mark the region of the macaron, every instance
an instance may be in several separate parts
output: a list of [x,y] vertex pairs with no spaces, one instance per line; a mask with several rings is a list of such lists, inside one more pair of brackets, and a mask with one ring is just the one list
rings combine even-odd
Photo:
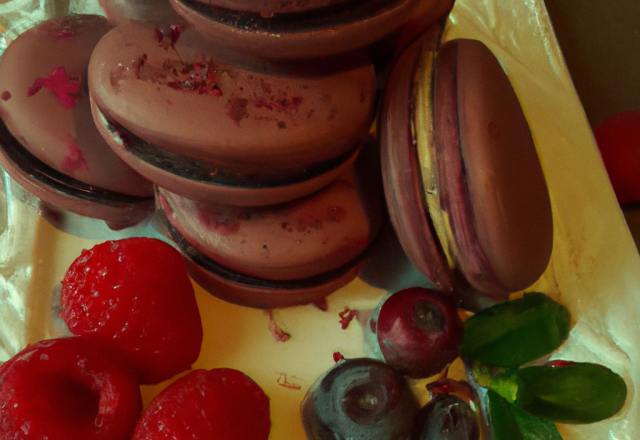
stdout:
[[433,29],[430,34],[414,44],[403,54],[394,68],[384,97],[381,121],[382,166],[385,190],[390,216],[404,250],[415,266],[442,290],[453,293],[464,309],[479,310],[508,299],[510,293],[526,289],[542,275],[548,265],[553,245],[553,222],[550,198],[542,167],[526,117],[507,75],[494,54],[481,41],[461,39],[439,44],[439,29]]
[[232,303],[259,308],[275,308],[308,303],[322,298],[354,279],[365,264],[369,249],[381,230],[385,217],[378,158],[374,155],[380,150],[369,143],[354,165],[333,182],[317,192],[292,202],[265,207],[239,207],[209,204],[189,200],[160,189],[158,199],[168,221],[168,235],[175,240],[185,256],[190,274],[195,281],[212,294]]
[[106,221],[114,229],[137,223],[154,211],[153,186],[118,157],[103,139],[93,123],[86,83],[86,71],[91,53],[99,39],[112,28],[104,17],[89,15],[71,15],[45,21],[21,34],[9,45],[0,60],[0,162],[9,175],[40,200],[63,210]]
[[238,51],[247,52],[259,57],[275,60],[301,60],[342,54],[365,48],[393,33],[409,22],[416,21],[426,24],[434,22],[447,14],[453,5],[453,0],[309,0],[299,1],[264,0],[258,1],[218,0],[170,0],[173,7],[207,39]]
[[114,151],[135,169],[161,187],[187,198],[215,203],[247,206],[276,204],[302,197],[324,186],[339,176],[355,158],[370,129],[373,118],[375,95],[375,74],[373,66],[367,63],[344,66],[328,66],[318,70],[308,66],[289,70],[287,66],[260,63],[248,69],[218,61],[209,55],[216,48],[205,42],[192,28],[183,32],[178,26],[159,30],[133,21],[117,27],[102,38],[92,55],[88,74],[95,121],[99,129]]

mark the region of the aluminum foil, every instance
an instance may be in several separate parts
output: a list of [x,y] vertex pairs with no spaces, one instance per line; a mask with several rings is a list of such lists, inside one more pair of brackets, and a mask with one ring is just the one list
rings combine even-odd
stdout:
[[[444,38],[478,38],[494,51],[507,72],[522,103],[534,137],[550,189],[555,227],[554,250],[549,268],[533,288],[559,298],[570,310],[574,321],[569,341],[553,357],[602,363],[622,375],[630,390],[623,412],[610,420],[588,425],[559,427],[565,439],[636,439],[640,433],[640,408],[635,391],[640,383],[640,258],[613,194],[584,113],[568,73],[542,0],[458,0],[451,14]],[[363,354],[361,330],[355,322],[348,332],[336,330],[333,313],[346,307],[372,310],[384,293],[357,280],[330,297],[330,310],[322,314],[310,306],[279,311],[266,317],[262,312],[221,303],[196,288],[205,326],[205,349],[196,367],[232,366],[250,374],[271,397],[273,425],[272,438],[297,440],[304,437],[297,412],[306,388],[333,362],[326,353],[339,350],[350,358]],[[22,192],[3,172],[0,196],[0,362],[9,358],[27,344],[64,333],[52,310],[52,295],[65,270],[81,249],[97,242],[61,232],[42,219],[34,209],[38,203]],[[0,3],[0,25],[5,29],[0,38],[0,51],[21,32],[42,19],[73,12],[103,14],[96,0],[6,0]],[[274,321],[294,336],[285,344],[271,341],[265,334]],[[127,233],[132,234],[154,234],[150,228]],[[162,386],[147,391],[147,402]],[[91,228],[90,235],[100,236],[100,231]],[[218,337],[224,330],[225,338]]]

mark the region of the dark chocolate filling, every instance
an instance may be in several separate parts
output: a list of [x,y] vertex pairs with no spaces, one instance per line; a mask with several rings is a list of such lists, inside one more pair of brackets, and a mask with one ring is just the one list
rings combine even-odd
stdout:
[[201,267],[215,275],[239,285],[274,290],[296,290],[321,286],[334,279],[340,278],[372,253],[373,244],[379,239],[380,233],[364,252],[348,263],[340,267],[327,272],[306,278],[289,280],[272,280],[241,274],[221,265],[195,248],[169,221],[165,216],[162,216],[160,221],[162,226],[166,231],[172,241],[176,243],[182,254]]
[[54,169],[42,161],[30,152],[11,134],[3,120],[0,117],[0,151],[7,160],[16,168],[20,170],[33,180],[42,185],[53,189],[70,197],[82,200],[106,205],[119,206],[143,203],[149,203],[153,202],[153,197],[145,197],[129,195],[105,189],[83,182]]
[[306,11],[277,13],[270,17],[264,17],[260,13],[244,11],[238,11],[210,5],[194,0],[175,0],[181,5],[209,19],[240,30],[256,32],[285,33],[293,34],[303,32],[317,31],[334,28],[339,26],[364,20],[374,17],[392,8],[403,0],[355,0]]
[[337,157],[304,166],[296,166],[288,168],[276,168],[256,165],[253,170],[248,172],[242,167],[235,168],[211,161],[206,161],[191,157],[157,146],[142,139],[121,125],[108,119],[104,113],[100,110],[105,128],[122,148],[138,159],[163,171],[192,181],[221,186],[244,188],[274,188],[287,186],[303,182],[326,173],[338,167],[350,158],[360,147],[360,143],[356,143],[352,148]]

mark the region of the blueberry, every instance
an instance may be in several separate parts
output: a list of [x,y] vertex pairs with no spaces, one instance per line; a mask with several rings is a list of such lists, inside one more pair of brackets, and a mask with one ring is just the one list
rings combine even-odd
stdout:
[[358,440],[385,439],[394,440],[408,440],[412,429],[414,417],[419,408],[407,385],[406,379],[382,362],[364,358],[340,361],[314,383],[305,397],[301,409],[303,423],[308,440],[339,440],[343,439]]
[[385,298],[377,308],[370,320],[367,330],[372,357],[384,361],[401,374],[415,378],[423,378],[432,376],[440,372],[458,357],[463,326],[454,301],[445,293],[430,289],[416,287],[399,291]]
[[412,440],[479,440],[479,431],[477,415],[473,411],[469,404],[462,399],[456,396],[448,394],[441,394],[436,396],[418,412],[414,429]]

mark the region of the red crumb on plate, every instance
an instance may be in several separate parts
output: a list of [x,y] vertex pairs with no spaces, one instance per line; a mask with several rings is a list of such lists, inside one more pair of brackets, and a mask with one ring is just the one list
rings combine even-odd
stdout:
[[288,341],[291,337],[291,335],[282,330],[279,326],[275,319],[273,310],[268,310],[265,312],[269,315],[269,320],[268,327],[275,340],[278,342],[284,342]]
[[339,322],[340,322],[343,330],[348,328],[348,327],[350,323],[354,318],[358,316],[359,312],[356,310],[352,310],[347,307],[346,306],[344,310],[343,311],[338,313],[340,317],[341,318]]
[[301,385],[297,383],[293,382],[289,382],[288,378],[286,373],[278,373],[279,375],[277,380],[277,384],[288,389],[295,390],[299,390],[301,389]]

